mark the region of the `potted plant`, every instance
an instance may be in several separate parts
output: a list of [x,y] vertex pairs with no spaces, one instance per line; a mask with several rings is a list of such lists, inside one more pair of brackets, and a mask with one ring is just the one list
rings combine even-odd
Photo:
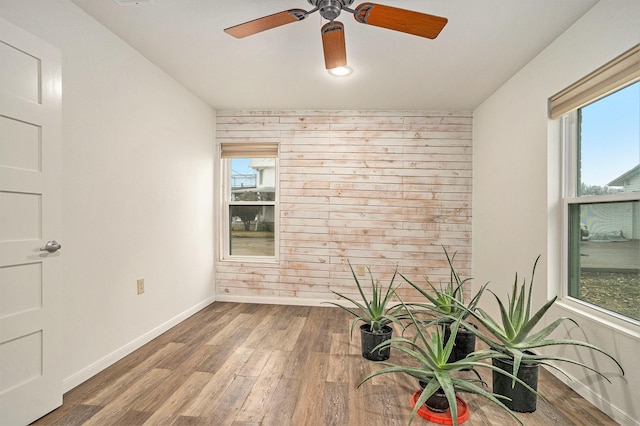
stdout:
[[[480,395],[507,411],[516,420],[522,424],[519,418],[508,409],[500,399],[505,397],[498,396],[483,388],[486,386],[477,370],[483,368],[500,371],[517,382],[522,382],[509,373],[485,361],[500,354],[489,352],[475,353],[461,360],[451,361],[450,355],[454,345],[454,339],[445,340],[441,328],[433,323],[427,324],[423,321],[417,320],[413,313],[407,309],[407,315],[412,321],[407,329],[416,328],[415,338],[397,337],[382,343],[380,347],[392,347],[409,356],[399,359],[411,359],[411,364],[400,365],[384,362],[385,368],[374,372],[365,377],[358,386],[377,376],[390,373],[404,373],[418,380],[422,389],[413,395],[414,406],[409,423],[413,421],[416,413],[431,421],[456,425],[465,421],[469,418],[468,405],[459,395],[460,391]],[[451,336],[455,336],[460,326],[460,318],[450,325]]]
[[601,353],[614,361],[624,376],[624,370],[615,358],[594,345],[583,341],[571,339],[555,339],[548,337],[563,322],[568,321],[579,327],[576,321],[567,317],[560,317],[534,334],[533,330],[557,299],[557,296],[550,300],[537,311],[532,314],[532,294],[535,270],[540,256],[535,260],[527,294],[525,279],[519,287],[517,274],[516,274],[511,295],[507,295],[506,305],[496,294],[492,292],[498,304],[501,316],[500,321],[494,319],[485,311],[479,308],[468,311],[488,332],[489,336],[485,336],[482,332],[476,332],[477,336],[488,344],[489,349],[478,352],[499,354],[492,358],[492,362],[501,369],[511,373],[529,385],[530,389],[525,388],[494,369],[493,376],[493,392],[508,397],[505,405],[514,411],[523,412],[532,412],[536,410],[537,393],[531,389],[537,390],[538,369],[541,364],[557,370],[569,378],[565,371],[556,365],[555,361],[571,363],[589,369],[610,382],[608,378],[595,369],[579,361],[563,357],[540,354],[535,351],[546,346],[569,345],[584,347]]
[[401,306],[397,304],[391,305],[392,298],[395,294],[394,281],[397,275],[397,267],[388,285],[384,289],[381,283],[375,280],[369,266],[367,268],[371,281],[371,297],[368,298],[350,262],[348,263],[362,301],[360,301],[332,290],[334,294],[350,302],[352,306],[346,306],[336,302],[325,302],[336,306],[348,312],[354,316],[350,330],[350,337],[357,323],[363,323],[360,327],[362,356],[370,360],[377,361],[387,360],[390,356],[390,348],[386,347],[373,350],[381,343],[391,338],[393,329],[389,324],[393,323],[402,324],[397,314]]
[[[424,288],[414,283],[400,273],[402,278],[426,299],[429,303],[406,303],[413,309],[417,308],[422,309],[421,313],[433,322],[443,326],[445,342],[450,338],[450,325],[457,320],[467,318],[470,311],[475,309],[483,292],[488,284],[484,284],[474,296],[467,302],[465,298],[465,284],[470,282],[471,278],[462,279],[454,267],[455,252],[451,257],[443,245],[444,252],[449,266],[450,274],[449,281],[446,285],[437,287],[427,279],[428,288]],[[476,326],[467,322],[465,326],[460,327],[455,337],[454,347],[451,353],[451,361],[460,360],[475,351],[476,335],[467,328]]]

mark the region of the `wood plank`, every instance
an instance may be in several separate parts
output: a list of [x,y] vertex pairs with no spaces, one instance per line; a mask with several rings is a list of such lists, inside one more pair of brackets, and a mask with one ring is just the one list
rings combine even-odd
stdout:
[[[331,339],[331,346],[329,358],[329,367],[327,377],[327,382],[336,383],[349,383],[349,375],[350,363],[349,350],[352,345],[350,343],[349,335],[345,333],[333,333]],[[358,335],[356,327],[354,340],[357,340]],[[350,322],[344,326],[350,327]]]
[[189,403],[201,392],[203,388],[212,378],[213,374],[195,371],[183,380],[183,382],[178,385],[175,390],[167,399],[162,402],[149,418],[145,421],[144,425],[148,426],[157,425],[166,425],[173,424],[180,416],[180,414]]
[[275,390],[282,376],[290,356],[290,351],[273,350],[263,370],[255,382],[255,384],[245,399],[235,418],[236,421],[260,423],[266,414],[269,407]]
[[262,424],[267,425],[290,426],[295,426],[293,423],[293,415],[298,399],[302,380],[298,379],[289,379],[284,377],[279,380],[278,384],[273,393],[271,401],[272,407],[277,407],[277,409],[268,409],[265,414]]
[[326,382],[324,388],[324,392],[319,402],[321,403],[321,411],[323,415],[321,424],[328,425],[348,425],[349,423],[348,399],[349,395],[348,383]]
[[[89,397],[86,403],[90,405],[102,405],[118,396],[126,392],[147,374],[154,370],[154,366],[161,361],[172,354],[174,354],[180,349],[184,347],[184,344],[171,342],[160,348],[137,366],[126,372],[122,373],[115,382],[110,384]],[[169,370],[161,370],[165,372]]]
[[208,417],[211,413],[211,401],[214,401],[222,395],[233,381],[237,371],[247,362],[253,352],[253,349],[237,347],[227,359],[213,375],[208,383],[204,386],[199,394],[193,399],[191,403],[182,413],[182,415],[198,417]]
[[[125,417],[137,399],[143,396],[151,389],[157,386],[171,373],[170,370],[160,369],[153,369],[142,376],[135,382],[125,390],[106,404],[103,409],[99,411],[85,422],[84,425],[89,426],[96,425],[98,426],[107,424],[113,420],[121,417]],[[135,416],[135,413],[130,414]]]
[[292,423],[296,425],[301,425],[310,423],[321,424],[323,423],[318,419],[324,419],[323,406],[317,402],[322,394],[324,395],[328,365],[328,360],[326,355],[312,351],[308,356],[304,368],[304,378],[299,393],[298,402],[292,417]]
[[233,381],[219,399],[211,401],[212,407],[211,414],[208,418],[208,424],[211,425],[221,426],[237,424],[237,416],[241,409],[246,403],[247,399],[255,385],[256,381],[256,377],[251,377],[239,375],[233,378]]

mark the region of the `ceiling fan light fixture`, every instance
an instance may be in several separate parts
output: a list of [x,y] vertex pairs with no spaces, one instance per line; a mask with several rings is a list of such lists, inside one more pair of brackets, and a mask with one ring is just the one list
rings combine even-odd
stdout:
[[[350,75],[353,71],[347,64],[344,26],[342,22],[336,20],[342,11],[348,12],[354,15],[356,21],[360,23],[432,39],[436,38],[448,21],[446,18],[403,9],[366,2],[361,4],[353,10],[349,8],[355,0],[307,0],[314,8],[308,11],[300,9],[291,9],[249,21],[224,29],[227,34],[237,38],[243,38],[267,30],[302,20],[315,12],[319,12],[320,16],[328,22],[322,26],[321,32],[325,63],[325,67],[331,75],[341,77]],[[157,0],[113,0],[130,2],[153,1]]]
[[353,73],[353,69],[351,67],[347,66],[342,66],[333,68],[327,70],[332,76],[341,77],[345,77]]
[[338,17],[342,9],[347,8],[352,4],[354,0],[307,0],[310,4],[316,7],[322,17],[327,20],[332,21]]
[[319,11],[321,16],[325,19],[332,21],[336,19],[339,16],[342,9],[341,4],[333,0],[322,0],[318,5]]

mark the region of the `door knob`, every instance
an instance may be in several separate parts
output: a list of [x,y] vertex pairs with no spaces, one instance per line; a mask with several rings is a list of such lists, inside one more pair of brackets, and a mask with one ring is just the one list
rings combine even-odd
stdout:
[[61,249],[61,244],[54,240],[47,242],[45,246],[40,248],[40,251],[46,251],[50,253],[53,253],[60,249]]

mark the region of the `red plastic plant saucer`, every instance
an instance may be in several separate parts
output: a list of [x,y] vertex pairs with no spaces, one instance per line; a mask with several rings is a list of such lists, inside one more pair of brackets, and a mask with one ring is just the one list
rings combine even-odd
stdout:
[[[431,411],[423,404],[422,405],[417,412],[421,417],[429,421],[440,424],[451,425],[453,424],[453,420],[450,409],[443,413],[439,413]],[[458,417],[457,420],[458,425],[463,423],[469,419],[469,411],[467,403],[463,399],[456,395]],[[414,407],[421,394],[421,390],[417,390],[412,397],[412,407]]]

